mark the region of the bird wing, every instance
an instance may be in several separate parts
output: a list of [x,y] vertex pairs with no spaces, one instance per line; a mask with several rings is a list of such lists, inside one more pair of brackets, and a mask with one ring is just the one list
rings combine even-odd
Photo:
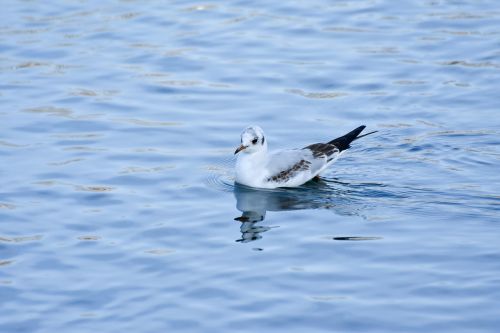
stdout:
[[338,149],[334,146],[330,144],[313,144],[302,149],[286,150],[271,153],[266,167],[268,171],[268,175],[267,180],[272,182],[285,183],[296,177],[313,177],[317,174],[331,161],[331,157],[336,153],[338,153]]
[[312,144],[303,148],[303,150],[308,150],[312,152],[314,158],[320,159],[325,158],[326,158],[327,162],[329,162],[339,156],[340,150],[338,147],[333,144],[329,143],[315,143],[317,144]]

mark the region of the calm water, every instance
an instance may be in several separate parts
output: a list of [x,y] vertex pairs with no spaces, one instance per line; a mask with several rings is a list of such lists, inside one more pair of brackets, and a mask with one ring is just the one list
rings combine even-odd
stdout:
[[[500,325],[500,202],[498,165],[500,161],[500,7],[497,1],[314,1],[208,1],[204,2],[110,1],[3,1],[0,25],[0,332],[241,332],[497,332]],[[363,124],[379,133],[362,139],[318,181],[292,190],[259,191],[233,186],[233,152],[244,126],[257,123],[265,129],[270,147],[301,147],[311,143],[331,139]]]

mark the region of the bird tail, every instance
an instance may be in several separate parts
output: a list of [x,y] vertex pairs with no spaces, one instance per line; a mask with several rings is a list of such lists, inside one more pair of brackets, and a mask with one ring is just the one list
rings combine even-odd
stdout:
[[378,131],[373,131],[362,135],[358,135],[365,129],[366,125],[362,125],[348,133],[329,142],[327,143],[334,145],[341,151],[348,149],[350,146],[351,142],[366,136],[377,132]]

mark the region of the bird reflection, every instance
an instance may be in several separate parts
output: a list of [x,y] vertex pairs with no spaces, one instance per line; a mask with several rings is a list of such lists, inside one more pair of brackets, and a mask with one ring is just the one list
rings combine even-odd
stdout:
[[339,189],[332,187],[330,183],[320,179],[316,179],[298,188],[258,189],[236,184],[234,188],[234,193],[236,200],[236,208],[243,214],[234,220],[241,222],[240,228],[241,234],[241,238],[235,241],[244,243],[257,240],[261,238],[263,233],[268,231],[274,227],[262,225],[268,211],[284,211],[308,209],[316,209],[320,208],[333,209],[339,214],[344,215],[358,215],[359,207],[354,195],[348,195],[353,191],[345,188],[345,184],[334,182],[337,184],[342,185]]

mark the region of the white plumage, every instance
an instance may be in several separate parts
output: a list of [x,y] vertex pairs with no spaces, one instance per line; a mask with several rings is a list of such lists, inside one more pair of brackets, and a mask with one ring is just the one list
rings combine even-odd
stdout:
[[281,150],[273,152],[268,152],[267,143],[262,129],[257,126],[249,126],[241,133],[241,144],[234,153],[238,155],[236,165],[236,182],[248,186],[259,188],[293,187],[300,186],[318,175],[338,158],[351,142],[374,132],[359,136],[365,126],[361,126],[345,135],[325,143],[316,143],[300,149]]

